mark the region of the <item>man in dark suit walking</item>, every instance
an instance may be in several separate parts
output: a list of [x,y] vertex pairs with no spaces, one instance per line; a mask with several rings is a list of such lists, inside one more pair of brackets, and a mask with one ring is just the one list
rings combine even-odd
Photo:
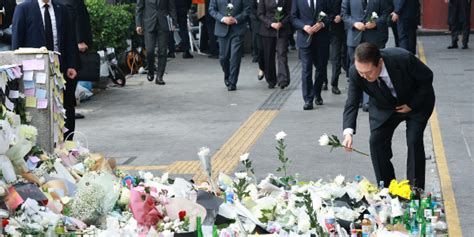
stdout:
[[250,5],[248,0],[211,0],[209,10],[210,15],[216,20],[215,29],[215,34],[218,38],[219,44],[219,57],[221,66],[224,73],[224,81],[228,91],[235,91],[240,70],[240,67],[243,50],[243,38],[247,30],[248,19],[250,12]]
[[[375,44],[380,48],[383,48],[386,40],[385,34],[387,33],[386,24],[390,10],[388,0],[343,0],[341,8],[341,12],[347,31],[347,38],[348,54],[350,62],[350,66],[354,64],[354,53],[355,49],[360,43],[367,42]],[[368,96],[364,93],[362,103],[364,111],[368,111]],[[376,18],[372,17],[374,13],[378,16]]]
[[342,0],[331,0],[331,6],[333,9],[333,13],[335,16],[331,23],[330,28],[330,59],[332,66],[332,74],[331,78],[332,94],[339,94],[341,93],[338,87],[338,83],[339,77],[341,73],[341,67],[346,71],[348,70],[347,55],[347,42],[346,31],[344,27],[344,23],[342,19],[341,12],[341,8]]
[[[321,94],[322,85],[325,77],[327,79],[327,68],[329,53],[329,26],[332,20],[330,6],[327,0],[293,0],[291,13],[292,23],[297,31],[297,45],[299,49],[299,55],[302,65],[302,86],[303,98],[305,103],[303,107],[304,111],[313,109],[313,100],[316,105],[322,105],[323,101]],[[315,80],[313,84],[312,74],[313,66],[317,67],[316,68]]]
[[458,35],[462,33],[462,45],[463,43],[462,49],[467,49],[469,40],[470,28],[470,20],[471,8],[472,0],[445,0],[446,3],[448,3],[448,19],[449,29],[451,32],[451,44],[448,49],[458,48]]
[[399,0],[395,2],[395,8],[392,14],[392,21],[397,23],[397,27],[399,42],[400,47],[406,49],[416,55],[416,34],[417,28],[420,22],[420,5],[418,0]]
[[252,58],[253,56],[252,62],[257,62],[259,69],[257,75],[257,80],[262,80],[264,76],[265,67],[264,62],[264,54],[262,38],[259,31],[261,26],[261,22],[257,15],[259,0],[250,0],[251,4],[251,9],[249,18],[250,20],[250,28],[252,32]]
[[[59,2],[67,7],[70,20],[75,25],[76,39],[77,44],[79,53],[85,53],[88,49],[93,47],[93,41],[92,32],[89,14],[85,5],[84,0],[59,0]],[[78,61],[78,68],[80,71],[83,67],[78,53],[77,63]],[[75,119],[82,119],[86,117],[79,113],[75,113]],[[77,86],[77,80],[72,81],[73,85],[74,91]],[[69,135],[73,137],[73,134]]]
[[[13,17],[12,30],[12,49],[17,49],[21,47],[31,47],[35,48],[46,47],[48,50],[60,52],[60,66],[61,72],[65,74],[66,82],[66,88],[64,94],[64,107],[66,111],[66,122],[65,126],[68,130],[65,137],[75,129],[75,108],[76,103],[75,94],[75,90],[77,82],[75,81],[77,65],[77,52],[78,50],[75,37],[75,25],[71,22],[66,7],[58,3],[47,0],[27,0],[17,6]],[[72,141],[72,135],[67,138]]]
[[[156,84],[163,85],[165,84],[163,77],[165,72],[167,59],[166,60],[168,43],[169,32],[175,29],[177,21],[177,17],[174,0],[138,0],[136,7],[136,30],[139,35],[145,34],[145,45],[147,52],[148,72],[147,79],[152,82],[154,79]],[[158,47],[158,64],[155,81],[155,48]]]
[[[258,7],[258,17],[262,23],[260,27],[259,32],[262,38],[264,55],[265,71],[264,71],[267,82],[270,89],[274,88],[277,84],[282,89],[286,88],[290,82],[290,75],[288,63],[288,37],[292,32],[290,18],[291,4],[291,0],[278,0],[277,2],[274,0],[260,0]],[[278,13],[280,18],[280,19],[275,18]],[[278,74],[276,70],[276,64],[278,65]],[[278,62],[275,64],[275,55]]]
[[433,74],[430,69],[411,53],[401,48],[390,48],[379,50],[376,45],[369,43],[363,43],[356,48],[355,55],[355,64],[350,69],[350,76],[348,96],[344,110],[343,117],[344,139],[343,144],[349,152],[352,146],[352,137],[355,133],[358,110],[358,102],[363,91],[370,95],[369,110],[370,136],[370,152],[377,182],[384,181],[384,185],[388,186],[391,180],[395,178],[394,168],[390,160],[392,156],[391,142],[394,131],[401,122],[406,121],[406,134],[408,151],[407,168],[407,177],[413,186],[424,189],[425,183],[425,154],[423,140],[423,133],[434,107],[435,97],[433,86]]

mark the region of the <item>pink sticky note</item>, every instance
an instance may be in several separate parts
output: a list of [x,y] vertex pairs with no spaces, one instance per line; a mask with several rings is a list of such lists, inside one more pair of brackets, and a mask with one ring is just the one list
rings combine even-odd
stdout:
[[20,78],[22,75],[21,71],[19,67],[15,67],[11,68],[15,77],[16,78]]
[[29,156],[29,160],[34,163],[37,163],[41,160],[36,156]]
[[35,96],[35,88],[28,88],[30,89],[25,89],[24,94],[26,95],[24,96],[33,97]]
[[46,99],[37,99],[37,109],[46,109],[48,104],[48,100]]
[[44,70],[45,66],[44,63],[44,59],[33,59],[29,60],[24,60],[23,63],[23,69],[24,71],[39,70]]

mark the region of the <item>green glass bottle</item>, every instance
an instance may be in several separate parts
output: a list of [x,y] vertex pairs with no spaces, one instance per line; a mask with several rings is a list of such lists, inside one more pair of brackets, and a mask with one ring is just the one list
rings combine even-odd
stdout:
[[213,232],[213,237],[218,237],[218,233],[217,226],[215,225],[213,225],[213,230],[212,234]]
[[202,217],[198,216],[196,218],[196,231],[197,237],[204,237],[202,229],[202,225],[201,218]]

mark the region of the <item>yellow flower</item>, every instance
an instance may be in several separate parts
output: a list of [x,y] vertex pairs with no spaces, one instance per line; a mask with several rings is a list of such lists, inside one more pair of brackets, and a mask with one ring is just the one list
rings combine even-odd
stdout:
[[371,194],[374,193],[378,192],[378,188],[367,179],[365,178],[363,178],[359,183],[360,188],[363,193]]
[[411,187],[408,180],[404,180],[399,183],[398,183],[396,179],[392,180],[389,186],[389,192],[390,194],[399,196],[404,198],[408,200],[410,199],[411,189]]

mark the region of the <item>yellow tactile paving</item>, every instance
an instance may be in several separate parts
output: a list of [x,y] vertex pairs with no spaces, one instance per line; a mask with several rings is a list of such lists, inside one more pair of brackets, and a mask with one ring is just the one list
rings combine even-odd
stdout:
[[[434,151],[442,190],[448,227],[448,236],[462,236],[462,231],[459,219],[458,211],[455,198],[448,166],[441,133],[437,112],[435,107],[432,115],[430,119],[430,123],[432,135]],[[420,60],[426,64],[427,63],[426,57],[424,53],[424,49],[420,41],[418,44],[418,51]]]

